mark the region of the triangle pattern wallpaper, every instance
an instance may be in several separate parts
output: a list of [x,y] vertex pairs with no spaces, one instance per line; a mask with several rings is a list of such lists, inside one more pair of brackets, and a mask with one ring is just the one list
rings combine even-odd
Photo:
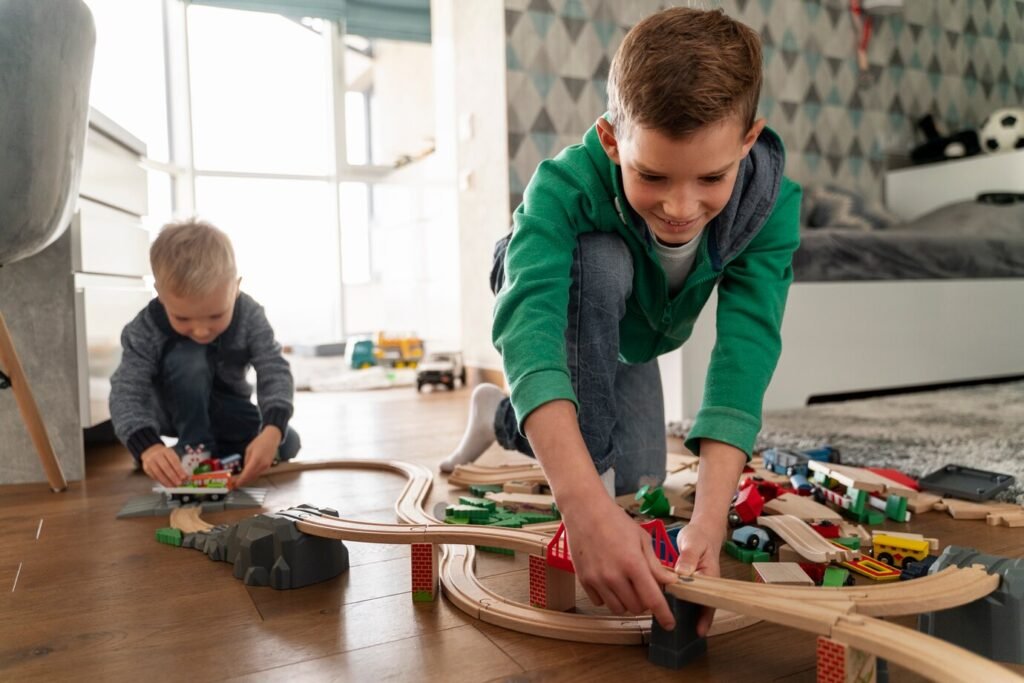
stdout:
[[506,53],[511,207],[516,207],[537,163],[579,140],[606,107],[606,80],[611,58],[627,30],[645,16],[668,6],[719,7],[759,32],[763,40],[765,79],[759,111],[787,145],[787,175],[804,185],[831,184],[857,191],[874,200],[881,200],[885,170],[909,163],[909,151],[924,140],[916,121],[930,113],[946,134],[977,127],[992,110],[1005,106],[1024,106],[1024,0],[905,0],[900,11],[874,17],[867,54],[869,67],[865,74],[857,66],[855,29],[847,0],[736,0],[673,2],[662,0],[505,0]]

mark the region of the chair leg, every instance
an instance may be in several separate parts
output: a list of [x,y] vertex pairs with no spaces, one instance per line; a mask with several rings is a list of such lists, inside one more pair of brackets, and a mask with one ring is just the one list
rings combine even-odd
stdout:
[[2,314],[0,314],[0,369],[6,372],[18,406],[32,441],[40,458],[50,486],[54,493],[67,490],[67,482],[55,453],[16,352],[8,329]]

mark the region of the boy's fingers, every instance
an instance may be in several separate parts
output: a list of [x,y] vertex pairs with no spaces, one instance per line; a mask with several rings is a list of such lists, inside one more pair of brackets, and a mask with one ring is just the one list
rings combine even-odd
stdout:
[[595,606],[600,606],[604,605],[604,601],[599,592],[598,592],[586,584],[583,584],[584,591],[585,591],[588,597]]
[[712,624],[715,612],[714,608],[704,606],[701,612],[696,629],[698,637],[705,637],[707,634]]
[[627,611],[616,595],[611,590],[606,588],[605,590],[601,591],[602,602],[606,605],[609,610],[615,614],[622,614]]
[[652,575],[648,574],[635,584],[645,610],[649,610],[663,628],[670,630],[675,627],[674,617],[661,588],[659,584]]

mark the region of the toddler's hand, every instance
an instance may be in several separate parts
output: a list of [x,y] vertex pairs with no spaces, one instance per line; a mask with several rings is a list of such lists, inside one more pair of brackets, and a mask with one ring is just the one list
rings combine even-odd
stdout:
[[188,476],[181,464],[179,456],[173,449],[161,444],[155,444],[144,451],[140,458],[143,471],[151,478],[166,487],[171,488],[179,486],[186,480]]
[[[680,575],[687,576],[697,573],[702,575],[716,577],[720,575],[719,555],[723,541],[722,532],[716,529],[708,528],[698,523],[690,523],[680,531],[678,537],[679,557],[674,568]],[[709,607],[704,607],[697,625],[698,636],[704,637],[711,625],[715,610]]]
[[256,479],[272,465],[282,438],[280,430],[273,426],[267,426],[246,448],[244,459],[245,464],[242,473],[234,480],[233,487],[240,487]]

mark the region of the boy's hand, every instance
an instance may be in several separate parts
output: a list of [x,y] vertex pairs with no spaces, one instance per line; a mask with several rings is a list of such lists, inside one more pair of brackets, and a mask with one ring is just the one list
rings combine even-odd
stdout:
[[[695,573],[703,575],[716,577],[720,576],[719,556],[723,541],[722,530],[691,522],[679,532],[678,538],[679,556],[675,566],[676,573],[685,576],[689,576]],[[705,637],[713,621],[715,609],[705,606],[702,610],[697,626],[697,636]]]
[[238,488],[256,479],[272,465],[282,439],[281,431],[277,427],[269,425],[247,446],[244,457],[245,466],[233,485]]
[[664,629],[673,629],[675,624],[673,615],[664,596],[662,586],[674,583],[677,579],[676,574],[661,564],[653,552],[649,534],[635,522],[609,498],[605,496],[565,520],[571,554],[576,573],[584,589],[595,605],[606,605],[614,614],[651,612]]
[[143,471],[151,478],[165,487],[170,488],[178,487],[186,480],[188,476],[181,464],[179,456],[173,449],[161,444],[155,444],[147,449],[141,454],[140,459]]

